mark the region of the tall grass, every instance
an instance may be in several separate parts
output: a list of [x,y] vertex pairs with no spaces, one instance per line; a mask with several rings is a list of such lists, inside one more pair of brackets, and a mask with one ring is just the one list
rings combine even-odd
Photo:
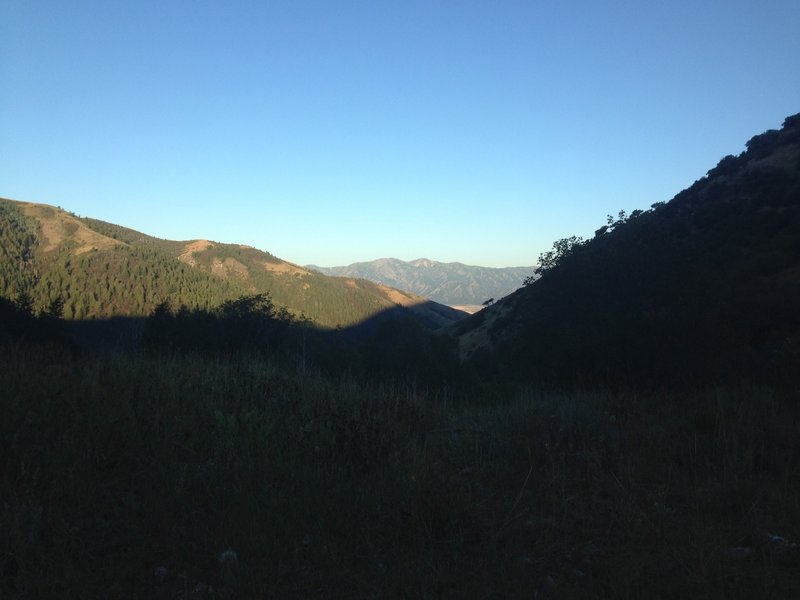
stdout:
[[183,354],[167,355],[121,354],[75,356],[55,347],[6,345],[0,367],[0,435],[0,553],[3,597],[280,598],[407,598],[465,597],[486,598],[798,597],[800,589],[800,495],[797,410],[794,404],[766,389],[718,390],[679,397],[521,392],[500,402],[480,397],[455,397],[452,392],[322,375],[251,355],[214,359]]

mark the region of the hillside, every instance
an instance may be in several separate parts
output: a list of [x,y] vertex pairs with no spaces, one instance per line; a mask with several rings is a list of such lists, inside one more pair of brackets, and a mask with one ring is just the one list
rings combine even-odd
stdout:
[[270,293],[275,303],[324,327],[351,326],[383,312],[406,306],[432,328],[443,326],[462,318],[463,313],[428,302],[425,298],[361,279],[331,277],[308,270],[251,247],[203,240],[175,241],[158,239],[124,227],[89,218],[81,218],[53,206],[0,199],[0,296],[16,298],[25,293],[37,309],[45,308],[58,298],[64,301],[64,313],[67,318],[78,319],[148,315],[161,302],[168,301],[174,306],[186,305],[191,308],[208,308],[245,294]]
[[328,267],[308,266],[310,268],[328,275],[362,278],[411,292],[449,306],[479,306],[489,299],[499,299],[519,288],[523,280],[533,273],[533,267],[520,267],[494,268],[466,265],[458,262],[444,263],[422,258],[412,261],[404,261],[392,258],[383,258],[372,261],[354,263],[348,266]]
[[774,382],[797,377],[794,369],[800,359],[800,325],[797,308],[800,304],[800,114],[786,119],[781,131],[771,130],[750,140],[742,154],[723,158],[708,174],[666,203],[656,203],[651,209],[613,218],[590,240],[560,240],[549,255],[541,256],[542,278],[454,328],[462,356],[487,373],[555,385],[608,386],[631,384],[678,385],[701,382],[709,385],[734,380]]

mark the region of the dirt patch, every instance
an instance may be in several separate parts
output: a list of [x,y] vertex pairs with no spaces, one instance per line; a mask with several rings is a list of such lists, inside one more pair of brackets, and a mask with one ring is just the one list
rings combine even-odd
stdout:
[[275,263],[266,261],[261,263],[262,266],[266,271],[283,274],[287,273],[304,275],[309,274],[309,271],[303,268],[288,262],[279,262]]
[[184,248],[182,253],[178,257],[178,259],[192,267],[196,267],[197,263],[193,255],[198,252],[202,252],[211,247],[215,247],[213,243],[207,240],[195,240],[195,241],[188,243]]
[[212,273],[217,276],[226,279],[233,277],[243,280],[249,278],[249,272],[246,266],[237,260],[229,257],[223,261],[217,258],[213,259],[211,267]]
[[75,241],[78,246],[74,251],[76,255],[91,251],[95,249],[108,249],[120,246],[128,246],[123,242],[100,234],[87,227],[79,219],[60,209],[47,205],[28,203],[21,203],[23,212],[29,217],[36,219],[41,224],[42,247],[45,252],[52,252],[68,241]]
[[226,258],[224,262],[225,267],[228,271],[230,273],[240,278],[241,279],[245,279],[249,277],[249,272],[246,266],[239,261],[233,258]]

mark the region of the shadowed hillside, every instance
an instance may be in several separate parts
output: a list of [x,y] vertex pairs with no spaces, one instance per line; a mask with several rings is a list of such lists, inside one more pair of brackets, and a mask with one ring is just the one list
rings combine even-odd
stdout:
[[303,268],[251,247],[203,240],[175,241],[158,239],[124,227],[89,218],[81,218],[53,206],[0,199],[0,296],[16,298],[22,295],[29,297],[36,308],[44,308],[57,299],[63,300],[64,315],[70,319],[103,318],[115,316],[146,316],[165,300],[176,306],[206,309],[248,294],[269,293],[276,303],[325,327],[350,326],[396,306],[408,307],[433,327],[444,326],[462,318],[464,314],[444,306],[434,306],[421,297],[361,279],[329,277]]
[[589,241],[573,238],[556,242],[552,251],[539,258],[541,278],[500,303],[455,327],[462,355],[487,373],[550,385],[615,386],[632,384],[673,385],[701,382],[712,384],[739,379],[774,382],[797,377],[795,368],[800,358],[800,225],[800,114],[786,119],[780,131],[772,130],[751,139],[742,155],[725,157],[708,174],[666,203],[657,203],[651,209],[610,217]]

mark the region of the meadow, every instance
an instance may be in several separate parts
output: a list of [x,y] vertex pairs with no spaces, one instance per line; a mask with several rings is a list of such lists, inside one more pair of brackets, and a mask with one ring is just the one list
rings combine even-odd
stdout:
[[800,596],[800,420],[792,391],[741,386],[688,392],[552,392],[533,388],[425,386],[411,379],[377,380],[347,372],[323,373],[296,360],[245,352],[209,356],[183,352],[89,352],[52,344],[5,340],[0,363],[0,557],[2,598],[787,598]]

